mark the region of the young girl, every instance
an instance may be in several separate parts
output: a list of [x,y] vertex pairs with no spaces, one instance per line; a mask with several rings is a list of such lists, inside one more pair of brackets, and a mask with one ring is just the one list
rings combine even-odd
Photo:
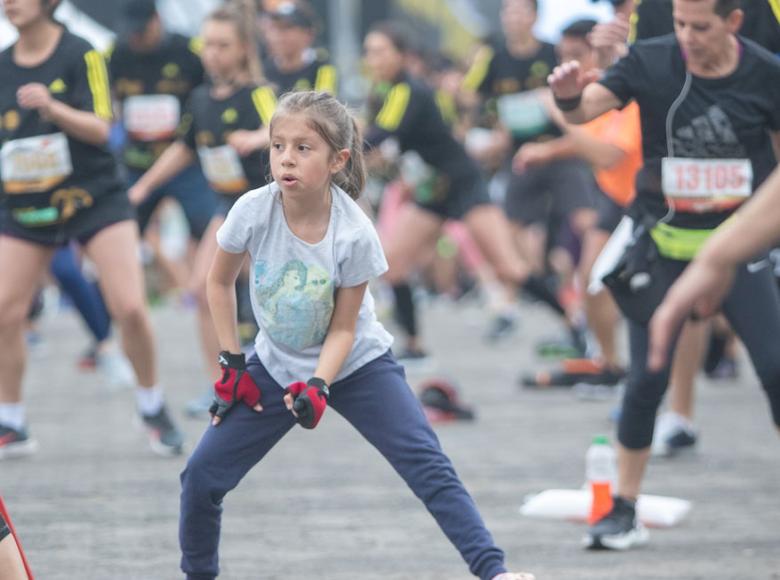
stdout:
[[158,383],[152,330],[146,307],[142,273],[138,259],[138,231],[127,196],[117,176],[115,161],[106,146],[109,136],[111,109],[107,72],[102,57],[87,42],[64,29],[52,16],[60,0],[3,0],[5,15],[19,33],[18,42],[0,54],[0,140],[1,174],[0,197],[4,210],[0,232],[0,431],[0,458],[32,453],[37,446],[28,434],[21,390],[25,363],[24,326],[35,290],[57,247],[77,240],[98,270],[101,285],[111,316],[120,329],[126,354],[132,363],[140,387],[137,392],[138,409],[149,434],[153,449],[163,455],[179,454],[182,449],[182,436],[168,415]]
[[[272,184],[245,194],[234,206],[217,235],[219,246],[208,280],[208,297],[221,347],[222,379],[217,382],[212,425],[205,433],[182,475],[180,531],[183,571],[192,579],[214,578],[218,573],[218,546],[223,498],[298,421],[304,428],[314,429],[328,406],[332,406],[387,458],[433,515],[469,565],[471,572],[483,579],[529,579],[531,575],[505,573],[502,551],[496,547],[476,508],[442,450],[400,368],[389,351],[392,339],[375,318],[373,298],[366,290],[368,281],[388,268],[372,224],[355,202],[364,183],[361,137],[354,119],[337,100],[323,91],[286,94],[279,103],[270,126]],[[251,256],[253,309],[260,329],[255,343],[256,353],[246,362],[237,338],[234,284],[246,254]],[[308,276],[296,276],[285,289],[288,304],[298,304],[298,316],[275,317],[262,297],[277,288],[279,278],[298,269],[287,264],[303,262]],[[298,324],[299,333],[288,332],[291,318]],[[306,314],[318,310],[329,312],[325,318]]]
[[[204,22],[202,33],[203,42],[202,59],[209,81],[194,90],[186,106],[179,129],[179,137],[129,191],[131,200],[140,203],[183,169],[199,161],[212,189],[217,192],[219,199],[218,207],[199,243],[192,275],[191,289],[197,300],[202,350],[213,380],[220,370],[214,364],[219,350],[205,295],[207,271],[216,250],[216,232],[230,208],[241,193],[266,183],[268,132],[267,126],[275,105],[275,96],[269,87],[258,85],[260,74],[253,37],[252,21],[247,21],[235,7],[222,7],[210,14]],[[204,403],[199,399],[188,404],[187,410],[191,415],[205,414],[210,404],[211,389]]]

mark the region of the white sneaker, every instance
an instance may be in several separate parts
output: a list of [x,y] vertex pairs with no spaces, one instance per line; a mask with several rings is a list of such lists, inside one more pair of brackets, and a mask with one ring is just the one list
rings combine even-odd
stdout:
[[535,575],[528,573],[507,573],[509,572],[496,575],[492,580],[535,580]]
[[673,412],[666,412],[659,415],[656,420],[651,450],[651,455],[655,457],[669,457],[685,450],[691,450],[697,442],[697,435],[688,419]]
[[133,388],[137,385],[135,373],[128,359],[114,345],[104,350],[96,352],[96,369],[101,375],[105,383],[109,390],[116,390]]

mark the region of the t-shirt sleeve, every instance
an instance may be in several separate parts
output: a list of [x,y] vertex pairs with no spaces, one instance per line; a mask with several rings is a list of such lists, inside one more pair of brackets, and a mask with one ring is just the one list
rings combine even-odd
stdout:
[[218,230],[216,236],[219,247],[226,252],[234,254],[239,254],[248,250],[253,231],[253,225],[256,221],[253,205],[254,195],[246,194],[237,200],[229,212],[223,224]]
[[413,95],[412,87],[407,82],[402,82],[393,86],[385,99],[382,107],[372,121],[366,132],[365,141],[372,146],[376,146],[390,136],[402,134],[409,130],[416,122],[415,116],[416,106],[417,95]]
[[193,107],[192,98],[189,98],[185,104],[176,134],[178,139],[195,152],[197,148],[196,145],[194,119],[192,108]]
[[345,248],[344,255],[339,264],[340,274],[340,287],[352,287],[357,286],[381,275],[387,271],[388,265],[382,247],[375,229],[369,222],[355,231],[347,248]]
[[643,73],[636,47],[633,46],[629,48],[629,53],[606,70],[599,82],[601,84],[613,93],[624,105],[634,98],[637,93],[637,88],[640,78]]
[[108,71],[103,55],[95,49],[87,48],[74,57],[74,70],[70,104],[79,110],[92,112],[102,119],[111,120],[113,115]]
[[478,93],[484,96],[490,96],[494,74],[494,50],[489,46],[485,45],[478,50],[471,65],[462,82],[463,89],[472,92]]

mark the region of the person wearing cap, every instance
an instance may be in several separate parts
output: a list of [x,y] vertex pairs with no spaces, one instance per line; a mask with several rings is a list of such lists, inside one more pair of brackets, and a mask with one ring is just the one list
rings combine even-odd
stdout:
[[300,0],[281,2],[273,9],[264,13],[264,41],[268,53],[263,62],[263,68],[267,81],[274,87],[277,97],[289,91],[307,90],[317,90],[337,94],[337,73],[335,67],[331,64],[326,50],[313,48],[317,32],[317,18],[310,5]]
[[[176,138],[176,133],[184,106],[193,89],[204,82],[204,72],[199,55],[199,41],[181,35],[165,32],[154,0],[126,0],[122,10],[119,25],[119,40],[109,52],[113,94],[122,118],[122,124],[127,136],[122,158],[130,187],[150,168],[161,154]],[[217,201],[200,168],[194,165],[187,168],[156,190],[138,206],[138,221],[143,232],[161,201],[166,197],[175,198],[181,206],[188,222],[192,239],[200,240],[215,210]]]

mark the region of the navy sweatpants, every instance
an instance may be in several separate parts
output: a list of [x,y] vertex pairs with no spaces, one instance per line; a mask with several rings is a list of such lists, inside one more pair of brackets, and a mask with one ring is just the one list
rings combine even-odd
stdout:
[[[331,386],[329,405],[355,427],[392,465],[430,512],[449,539],[460,552],[473,574],[485,580],[505,571],[503,551],[496,547],[472,499],[463,486],[428,423],[418,401],[406,382],[403,369],[390,353],[386,353]],[[236,406],[217,428],[209,426],[181,475],[182,490],[179,536],[182,553],[181,567],[190,580],[214,579],[218,573],[218,548],[223,498],[242,478],[297,423],[283,404],[283,390],[269,375],[254,354],[248,362],[248,370],[261,389],[264,411],[257,413],[242,404]]]

